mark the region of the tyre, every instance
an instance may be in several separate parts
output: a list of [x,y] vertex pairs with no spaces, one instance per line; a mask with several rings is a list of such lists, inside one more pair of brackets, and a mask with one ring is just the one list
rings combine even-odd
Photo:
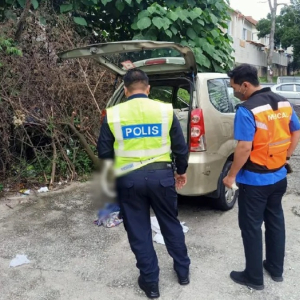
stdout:
[[227,161],[224,166],[223,170],[220,176],[218,184],[218,197],[213,199],[213,203],[215,208],[223,211],[227,211],[233,208],[238,197],[239,190],[235,190],[227,188],[223,183],[223,180],[227,175],[229,171],[232,164],[232,162],[231,161]]

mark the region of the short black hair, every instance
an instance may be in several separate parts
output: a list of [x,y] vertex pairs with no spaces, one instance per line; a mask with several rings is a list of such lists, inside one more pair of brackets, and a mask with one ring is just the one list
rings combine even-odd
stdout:
[[235,84],[241,85],[246,81],[250,83],[254,86],[256,87],[259,86],[259,82],[257,69],[253,66],[248,64],[241,64],[232,70],[228,72],[228,76],[232,79]]
[[144,85],[146,89],[149,84],[149,79],[146,73],[143,71],[139,69],[131,69],[124,75],[123,79],[125,87],[130,89],[130,87],[134,84],[138,83]]

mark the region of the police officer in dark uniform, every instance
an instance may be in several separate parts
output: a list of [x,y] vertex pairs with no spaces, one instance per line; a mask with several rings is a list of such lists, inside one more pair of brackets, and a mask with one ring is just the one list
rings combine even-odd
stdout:
[[[98,153],[100,159],[114,159],[115,163],[116,182],[117,192],[125,227],[131,248],[137,260],[137,268],[141,271],[137,283],[150,299],[160,297],[158,284],[159,280],[159,271],[158,260],[153,245],[150,218],[150,206],[155,213],[168,251],[174,262],[174,269],[177,274],[179,284],[184,285],[189,284],[189,269],[190,261],[185,243],[185,239],[181,224],[177,218],[177,197],[176,188],[181,189],[186,183],[187,179],[186,174],[188,154],[188,149],[178,120],[173,112],[172,105],[149,99],[148,96],[150,89],[148,76],[142,71],[138,69],[130,69],[124,77],[126,102],[107,109],[107,117],[104,118],[98,142]],[[170,154],[172,152],[176,169],[175,175]]]

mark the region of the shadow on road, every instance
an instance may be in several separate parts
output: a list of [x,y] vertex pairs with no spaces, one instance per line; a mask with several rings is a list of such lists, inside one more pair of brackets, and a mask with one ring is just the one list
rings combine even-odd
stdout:
[[214,211],[214,209],[212,205],[212,199],[207,197],[199,197],[201,196],[193,197],[183,196],[179,196],[178,199],[178,209],[181,210],[203,211]]

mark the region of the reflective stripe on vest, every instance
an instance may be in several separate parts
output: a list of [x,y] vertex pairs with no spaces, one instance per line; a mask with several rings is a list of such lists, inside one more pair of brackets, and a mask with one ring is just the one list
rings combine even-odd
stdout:
[[119,168],[115,168],[115,170],[114,171],[116,176],[119,176],[127,172],[129,172],[133,170],[135,170],[142,167],[146,165],[157,161],[157,157],[154,157],[154,158],[143,161],[135,162],[128,163],[128,164],[123,166]]
[[[272,110],[272,108],[270,104],[265,104],[267,105],[260,106],[255,108],[251,110],[254,115],[265,111]],[[282,102],[278,102],[278,108],[290,107],[290,103],[287,101],[280,101]]]
[[250,109],[255,118],[256,130],[253,142],[253,146],[249,160],[244,167],[244,169],[253,170],[251,171],[258,170],[263,171],[264,167],[265,171],[269,170],[273,171],[278,169],[285,165],[287,151],[291,142],[291,136],[289,128],[289,125],[292,113],[292,109],[290,103],[287,101],[278,101],[278,108],[275,112],[270,104],[266,104],[261,106],[257,106]]

